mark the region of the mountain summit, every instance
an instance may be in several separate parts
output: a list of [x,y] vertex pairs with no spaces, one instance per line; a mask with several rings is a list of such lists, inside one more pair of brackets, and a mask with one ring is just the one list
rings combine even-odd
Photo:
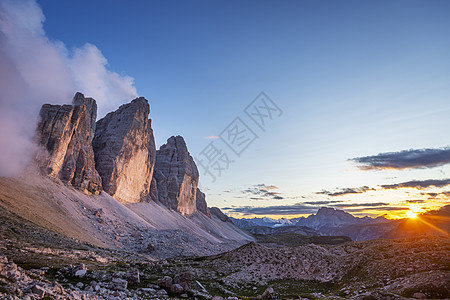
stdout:
[[318,210],[319,211],[315,214],[309,216],[305,219],[300,219],[297,223],[297,225],[302,226],[307,226],[318,230],[324,227],[340,227],[356,223],[359,219],[348,213],[342,210],[340,210],[333,208],[323,207]]
[[102,190],[102,181],[95,167],[94,156],[94,152],[92,146],[93,133],[95,130],[95,119],[97,112],[97,106],[95,100],[91,98],[86,98],[80,93],[76,93],[73,99],[72,105],[56,105],[44,104],[40,111],[40,120],[37,126],[36,135],[36,141],[38,145],[42,147],[44,151],[40,152],[37,158],[38,160],[41,173],[57,181],[60,181],[81,191],[87,194],[99,195]]
[[84,97],[83,93],[76,93],[72,105],[42,105],[36,140],[43,149],[37,160],[41,173],[57,182],[70,186],[89,195],[98,195],[104,191],[122,204],[146,202],[153,202],[186,216],[191,215],[198,211],[210,218],[211,216],[203,193],[198,189],[199,173],[196,165],[188,150],[185,140],[180,136],[172,136],[156,151],[154,136],[149,117],[150,109],[148,101],[141,96],[119,107],[116,111],[108,113],[105,117],[96,122],[97,108],[95,99]]

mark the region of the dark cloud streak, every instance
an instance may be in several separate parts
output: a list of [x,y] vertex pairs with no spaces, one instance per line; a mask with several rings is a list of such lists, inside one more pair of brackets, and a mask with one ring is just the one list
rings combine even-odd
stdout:
[[256,215],[286,215],[305,214],[309,214],[317,212],[317,207],[314,207],[306,205],[298,204],[293,205],[276,206],[260,207],[253,207],[249,206],[235,207],[226,207],[221,209],[229,213],[241,213],[249,215],[253,214]]
[[242,191],[243,194],[250,194],[254,196],[255,197],[250,197],[251,200],[281,200],[285,198],[281,195],[281,193],[273,191],[278,189],[278,187],[273,185],[257,184],[249,188]]
[[450,150],[449,146],[444,148],[413,149],[396,152],[379,153],[378,155],[353,158],[349,160],[361,165],[358,167],[363,170],[398,169],[396,170],[409,169],[434,168],[450,163]]
[[385,185],[381,185],[382,188],[386,190],[395,190],[401,188],[407,188],[424,189],[430,187],[443,187],[449,185],[450,185],[450,179],[429,179],[427,180],[413,180],[405,182],[394,184]]
[[326,190],[322,190],[321,192],[317,192],[316,194],[323,194],[332,197],[342,196],[352,194],[361,194],[368,191],[375,191],[375,189],[371,188],[370,188],[367,186],[362,186],[364,187],[354,188],[344,188],[339,191],[335,192],[331,192]]
[[[262,207],[244,206],[238,207],[234,206],[222,208],[226,213],[241,213],[245,215],[287,215],[310,214],[316,213],[319,208],[323,206],[317,201],[314,206],[307,203],[313,203],[315,202],[296,203],[298,204],[288,205],[272,206]],[[387,203],[377,202],[379,203],[358,203],[343,205],[334,205],[328,206],[339,209],[345,208],[346,213],[347,212],[381,211],[392,211],[407,210],[408,207],[391,206]]]
[[375,203],[358,203],[340,204],[334,204],[330,206],[343,208],[356,207],[374,207],[372,208],[383,206],[389,206],[389,203],[379,202]]

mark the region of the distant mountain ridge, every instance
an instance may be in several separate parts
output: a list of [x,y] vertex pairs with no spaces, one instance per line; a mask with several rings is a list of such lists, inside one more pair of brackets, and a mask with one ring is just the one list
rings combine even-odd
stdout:
[[230,218],[235,225],[241,228],[259,226],[272,227],[270,228],[285,226],[295,226],[299,218],[287,219],[288,218],[274,219],[266,217],[260,218],[250,218],[252,219],[245,218],[239,219],[231,217]]
[[308,228],[323,235],[340,236],[347,236],[356,241],[361,241],[380,238],[397,238],[425,234],[425,235],[446,234],[450,233],[450,205],[446,205],[439,210],[423,214],[418,220],[401,219],[403,220],[390,220],[382,216],[376,218],[372,218],[367,216],[360,218],[352,215],[342,210],[326,207],[320,208],[316,214],[309,215],[311,216],[292,219],[284,219],[277,220],[266,217],[262,218],[244,218],[242,219],[230,218],[235,225],[250,232],[258,234],[272,234],[276,232],[276,229],[293,226],[301,228]]
[[366,224],[388,222],[390,221],[383,217],[373,218],[367,216],[360,218],[354,216],[342,210],[326,207],[321,207],[317,213],[311,215],[306,218],[300,218],[296,224],[298,226],[306,226],[318,230],[322,230],[326,228],[338,228],[356,224]]
[[390,222],[382,216],[381,217],[373,218],[367,216],[360,218],[354,216],[342,210],[327,207],[323,207],[318,210],[318,212],[307,217],[294,218],[290,219],[285,218],[277,219],[273,219],[268,217],[256,218],[243,218],[239,219],[231,217],[230,219],[239,227],[242,228],[257,226],[275,227],[288,226],[306,226],[313,229],[318,230],[329,227],[336,228],[342,227],[354,224],[364,224]]

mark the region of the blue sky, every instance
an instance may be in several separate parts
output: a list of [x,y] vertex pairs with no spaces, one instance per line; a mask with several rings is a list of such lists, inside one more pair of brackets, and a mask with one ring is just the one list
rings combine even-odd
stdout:
[[[446,1],[61,1],[37,0],[45,16],[43,28],[50,41],[62,41],[69,52],[88,43],[95,45],[109,62],[107,68],[123,76],[132,76],[138,94],[149,99],[156,141],[159,146],[171,135],[182,135],[187,141],[191,154],[196,157],[212,141],[223,148],[235,162],[213,183],[206,175],[199,179],[210,206],[218,206],[235,215],[253,215],[252,207],[265,207],[267,215],[277,217],[308,213],[328,201],[357,214],[381,214],[402,215],[403,210],[389,210],[394,207],[407,209],[409,203],[416,199],[420,208],[435,208],[448,202],[446,186],[387,190],[380,186],[414,180],[447,179],[450,171],[448,163],[402,169],[379,168],[363,171],[350,159],[411,149],[441,148],[449,145],[448,132],[450,125],[450,39],[448,34],[450,2]],[[235,117],[239,117],[254,129],[259,138],[237,158],[219,139],[207,139],[208,136],[217,136]],[[242,111],[262,90],[284,111],[282,115],[272,120],[263,133]],[[364,187],[370,187],[362,192],[330,197],[333,192]],[[279,206],[292,207],[291,213],[279,213]],[[368,203],[376,203],[368,211]],[[426,193],[440,194],[434,198]]]

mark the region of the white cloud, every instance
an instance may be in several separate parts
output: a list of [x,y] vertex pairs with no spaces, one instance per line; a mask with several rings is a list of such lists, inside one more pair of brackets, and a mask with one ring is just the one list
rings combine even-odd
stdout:
[[50,40],[43,29],[43,24],[45,17],[39,5],[33,0],[1,0],[0,5],[0,142],[0,176],[10,176],[18,173],[25,164],[33,148],[32,140],[39,110],[42,104],[47,103],[58,104],[69,103],[77,90],[96,99],[99,107],[99,117],[118,107],[122,103],[127,102],[136,97],[137,93],[131,77],[123,76],[109,70],[107,60],[96,46],[88,43],[79,48],[68,50],[63,42]]

